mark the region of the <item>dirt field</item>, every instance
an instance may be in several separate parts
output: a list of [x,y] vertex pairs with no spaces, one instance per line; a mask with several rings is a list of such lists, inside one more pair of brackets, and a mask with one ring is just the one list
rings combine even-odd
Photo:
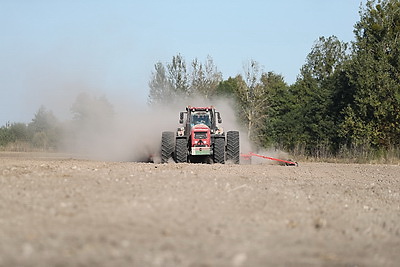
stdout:
[[116,162],[106,162],[70,159],[60,155],[1,153],[0,158],[0,266],[229,266],[400,266],[400,166],[304,163],[297,167],[289,167],[266,165],[245,165],[159,164]]

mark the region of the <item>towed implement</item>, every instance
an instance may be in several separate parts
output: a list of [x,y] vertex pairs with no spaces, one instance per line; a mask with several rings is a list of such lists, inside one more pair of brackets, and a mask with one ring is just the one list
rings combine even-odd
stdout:
[[241,158],[242,156],[245,160],[250,161],[251,159],[251,157],[257,157],[270,160],[275,161],[282,163],[286,166],[297,166],[298,168],[298,163],[290,160],[286,160],[280,159],[275,158],[262,155],[251,152],[247,153],[249,154],[241,154]]
[[161,141],[161,162],[166,163],[173,159],[176,163],[192,162],[219,163],[223,164],[228,161],[239,165],[240,157],[239,131],[228,131],[226,134],[219,125],[222,121],[220,114],[213,106],[203,107],[196,107],[188,106],[184,112],[180,112],[180,116],[179,123],[184,126],[178,128],[176,132],[163,131]]

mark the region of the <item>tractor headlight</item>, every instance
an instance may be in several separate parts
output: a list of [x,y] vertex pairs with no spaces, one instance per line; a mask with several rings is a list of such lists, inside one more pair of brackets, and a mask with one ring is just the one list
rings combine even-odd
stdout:
[[184,127],[181,127],[177,129],[177,136],[184,136]]
[[221,135],[219,134],[223,134],[223,128],[221,127],[219,127],[217,128],[215,133]]

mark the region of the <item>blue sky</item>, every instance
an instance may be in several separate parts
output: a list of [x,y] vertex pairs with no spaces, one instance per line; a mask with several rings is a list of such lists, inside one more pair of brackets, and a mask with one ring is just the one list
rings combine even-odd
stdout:
[[348,42],[353,40],[353,26],[359,19],[360,0],[284,0],[280,1],[258,0],[203,0],[199,1],[181,0],[148,0],[144,1],[132,0],[0,0],[0,126],[8,122],[30,122],[40,105],[44,105],[60,118],[67,119],[70,113],[69,109],[78,93],[84,91],[106,96],[115,106],[118,99],[133,105],[145,105],[148,93],[148,82],[155,63],[159,61],[166,63],[179,52],[189,62],[195,58],[204,61],[209,54],[225,78],[242,73],[243,64],[251,59],[258,61],[265,71],[273,71],[284,76],[287,83],[292,84],[312,47],[318,37],[336,35],[340,40]]

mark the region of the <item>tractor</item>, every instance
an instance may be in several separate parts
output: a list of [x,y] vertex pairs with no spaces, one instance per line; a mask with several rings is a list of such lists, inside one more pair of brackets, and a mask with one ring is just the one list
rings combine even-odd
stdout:
[[180,113],[179,123],[184,126],[178,128],[176,132],[167,131],[162,132],[161,145],[161,162],[166,163],[172,160],[178,163],[192,162],[197,163],[216,163],[225,164],[225,162],[230,162],[235,164],[239,164],[240,158],[239,131],[229,131],[225,134],[224,130],[219,125],[222,121],[220,114],[213,106],[203,107],[197,107],[187,106],[185,111]]

